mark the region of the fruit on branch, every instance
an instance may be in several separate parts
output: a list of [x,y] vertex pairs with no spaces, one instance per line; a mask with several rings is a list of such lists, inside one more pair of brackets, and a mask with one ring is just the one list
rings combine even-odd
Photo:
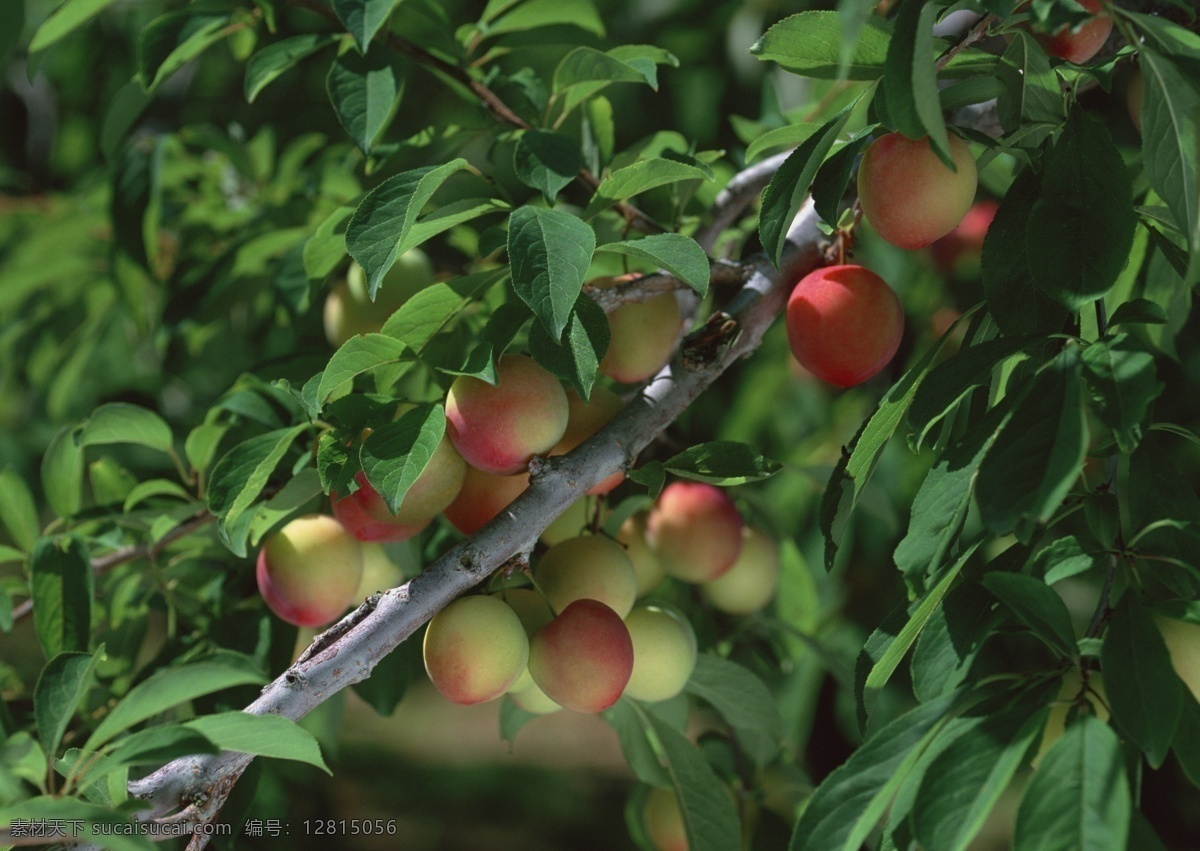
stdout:
[[[682,324],[682,315],[674,293],[668,292],[651,298],[645,301],[622,304],[608,314],[611,337],[609,347],[600,365],[601,372],[620,383],[640,383],[656,373],[669,362],[677,343]],[[599,278],[590,281],[589,285],[600,288],[609,288],[638,278],[637,273],[622,276]]]
[[[568,422],[563,437],[551,451],[551,455],[566,454],[591,437],[616,416],[625,405],[619,395],[603,386],[595,385],[592,389],[589,402],[584,402],[572,388],[567,391],[568,403]],[[624,473],[618,470],[587,491],[590,495],[601,495],[609,492],[624,480]]]
[[268,607],[285,622],[301,627],[319,626],[334,621],[353,601],[363,573],[363,557],[360,544],[337,520],[326,515],[311,514],[294,519],[268,538],[259,553],[256,566],[256,579],[259,590]]
[[525,355],[503,355],[496,364],[497,382],[496,387],[472,376],[460,376],[451,384],[446,403],[447,432],[452,443],[468,464],[485,472],[501,475],[511,475],[526,469],[532,456],[547,454],[561,439],[566,429],[568,414],[567,396],[558,379]]
[[971,205],[977,188],[977,171],[975,162],[965,141],[953,134],[949,134],[949,149],[956,169],[949,168],[938,156],[927,137],[914,141],[894,131],[877,139],[865,151],[859,167],[857,183],[859,199],[865,218],[883,239],[901,248],[914,249],[926,246],[948,233],[961,221]]
[[325,334],[332,346],[339,347],[352,337],[361,334],[379,332],[388,318],[417,292],[434,281],[434,272],[428,257],[419,249],[411,249],[400,256],[385,275],[374,302],[370,298],[364,269],[356,262],[352,262],[345,279],[336,283],[326,298],[323,317]]
[[495,475],[483,472],[468,465],[462,486],[453,502],[444,509],[443,516],[463,534],[472,535],[497,515],[528,487],[528,475],[524,473],[510,476]]
[[1139,67],[1135,66],[1128,77],[1126,87],[1126,99],[1129,115],[1139,135],[1142,133],[1142,124],[1141,120],[1145,89],[1145,79]]
[[563,707],[581,712],[600,712],[616,703],[629,680],[633,665],[633,648],[628,629],[618,614],[603,603],[590,599],[580,599],[571,603],[550,623],[536,632],[529,641],[529,670],[535,682],[548,697]]
[[991,223],[999,206],[997,201],[986,199],[972,204],[961,222],[947,234],[931,244],[930,251],[935,264],[943,273],[953,273],[963,278],[977,277],[980,271],[983,243]]
[[[540,593],[531,588],[507,588],[491,595],[506,603],[518,617],[527,636],[528,637],[553,619],[553,612],[547,602]],[[509,688],[509,692],[522,691],[535,686],[526,666],[518,678]]]
[[1049,35],[1039,35],[1038,39],[1047,53],[1075,64],[1082,64],[1087,62],[1097,54],[1109,37],[1113,26],[1113,19],[1107,14],[1103,13],[1099,0],[1076,0],[1085,11],[1093,14],[1092,18],[1076,29],[1066,26]]
[[843,388],[859,384],[881,371],[897,352],[903,332],[904,316],[898,297],[878,275],[860,266],[839,265],[817,269],[800,280],[791,293],[786,310],[786,327],[792,352],[801,365],[825,381]]
[[539,538],[541,542],[551,547],[571,538],[584,534],[587,530],[593,515],[594,501],[585,496],[578,499],[569,506],[543,530]]
[[623,694],[640,701],[655,702],[669,699],[680,693],[694,670],[697,657],[697,639],[693,628],[685,617],[673,609],[656,605],[645,605],[632,610],[624,620],[633,644],[634,662],[632,672]]
[[634,567],[637,580],[637,597],[641,598],[658,586],[667,577],[661,561],[646,540],[646,515],[639,514],[626,518],[616,536],[616,540],[625,546],[627,554]]
[[1162,616],[1155,619],[1169,651],[1173,668],[1196,700],[1200,702],[1200,624],[1169,617]]
[[656,787],[649,790],[644,801],[642,816],[647,838],[656,851],[688,851],[688,843],[682,811],[674,789]]
[[634,567],[622,545],[606,537],[595,535],[587,535],[572,538],[552,546],[541,558],[534,574],[536,583],[554,610],[561,613],[570,603],[580,599],[593,599],[604,603],[621,617],[625,617],[631,610],[636,597],[637,581]]
[[668,485],[662,492],[649,514],[647,522],[647,539],[668,575],[689,582],[698,583],[715,579],[731,567],[739,554],[742,542],[742,518],[732,500],[725,491],[711,484],[681,480]]
[[720,611],[733,615],[746,616],[763,610],[774,597],[778,586],[779,568],[779,557],[777,543],[764,532],[755,528],[745,527],[740,554],[731,568],[721,576],[701,586],[702,595],[707,602]]
[[489,596],[467,596],[455,600],[435,615],[428,624],[423,643],[424,663],[430,679],[441,694],[454,703],[468,705],[490,701],[504,694],[525,669],[529,652],[529,640],[518,616],[511,607],[499,599]]
[[382,545],[377,542],[361,542],[361,548],[363,564],[361,579],[353,597],[355,601],[363,600],[372,594],[398,586],[404,581],[405,575],[401,568],[393,562]]
[[339,498],[336,492],[331,492],[330,496],[333,515],[358,541],[385,542],[399,542],[414,537],[430,524],[430,519],[407,524],[378,519],[369,514],[359,501],[354,498],[357,494],[346,497]]

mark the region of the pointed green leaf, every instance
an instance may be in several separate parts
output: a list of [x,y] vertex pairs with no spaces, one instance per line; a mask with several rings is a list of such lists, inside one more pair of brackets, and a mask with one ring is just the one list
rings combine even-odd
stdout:
[[63,735],[85,693],[91,685],[95,668],[103,655],[103,646],[95,654],[80,652],[63,652],[56,655],[48,662],[39,675],[34,691],[34,713],[40,741],[45,752],[50,755],[56,754]]
[[775,741],[783,739],[785,724],[773,697],[763,681],[747,669],[733,662],[706,653],[698,655],[695,669],[685,687],[685,691],[702,699],[716,709],[730,726],[737,730],[760,732]]
[[422,405],[408,411],[395,421],[375,430],[364,442],[360,454],[364,471],[370,483],[384,499],[390,511],[397,513],[405,495],[428,464],[445,431],[445,411],[440,405]]
[[851,80],[873,80],[882,76],[890,38],[889,29],[886,23],[875,17],[867,17],[853,43],[843,37],[843,19],[838,13],[830,11],[810,11],[787,17],[770,27],[750,50],[762,61],[774,61],[786,69],[801,76],[822,79],[835,79],[841,76]]
[[[123,767],[137,767],[147,765],[163,764],[174,759],[195,754],[217,754],[221,749],[200,733],[185,726],[172,724],[148,728],[120,739],[113,743],[100,770],[105,774]],[[102,775],[93,768],[89,768],[85,775],[88,784],[94,782]]]
[[279,429],[250,439],[234,446],[218,461],[211,474],[207,496],[209,509],[220,518],[223,527],[232,528],[242,514],[260,494],[274,470],[297,437],[308,428],[304,424],[288,429]]
[[782,469],[782,465],[759,454],[748,444],[736,441],[718,440],[692,446],[663,463],[666,470],[682,477],[723,486],[732,486],[763,480],[774,475]]
[[1012,40],[1005,51],[997,68],[997,76],[1005,89],[997,101],[997,115],[1005,132],[1012,133],[1024,123],[1061,123],[1065,116],[1064,98],[1057,77],[1051,68],[1046,52],[1037,45],[1027,33],[1015,29],[1011,34]]
[[617,203],[657,187],[685,180],[708,180],[712,178],[712,174],[699,166],[668,159],[657,158],[639,161],[614,171],[601,182],[583,214],[585,218],[589,218]]
[[346,245],[351,255],[366,271],[369,294],[373,299],[385,275],[401,254],[419,244],[419,240],[413,238],[421,212],[437,190],[452,175],[470,167],[466,159],[458,158],[439,166],[415,169],[390,177],[370,192],[357,207],[348,224],[346,232]]
[[40,51],[55,43],[97,15],[117,0],[65,0],[38,28],[28,48],[30,54]]
[[366,56],[350,51],[343,53],[332,63],[326,79],[327,93],[340,123],[364,154],[369,154],[377,138],[390,121],[402,95],[403,80],[396,65],[384,51],[377,50]]
[[571,312],[580,293],[595,247],[595,233],[587,223],[567,212],[526,206],[518,209],[510,215],[508,248],[513,284],[518,295],[531,309],[553,339],[560,338],[569,320]]
[[1076,643],[1069,612],[1059,595],[1041,580],[1021,574],[992,571],[983,577],[982,584],[1002,602],[1020,622],[1032,631],[1037,637],[1062,656],[1069,658],[1076,656]]
[[41,474],[43,491],[51,508],[62,517],[69,517],[78,512],[82,502],[84,463],[83,450],[78,444],[78,437],[81,430],[79,426],[63,426],[51,441],[42,459]]
[[31,551],[39,533],[40,526],[33,498],[23,478],[12,469],[0,470],[0,522],[14,542],[25,552]]
[[[571,383],[581,398],[588,401],[600,363],[608,349],[611,337],[609,323],[602,309],[591,299],[581,295],[570,313],[567,325],[558,341],[550,337],[542,323],[534,323],[529,332],[530,353],[539,364],[558,377]],[[523,323],[525,318],[518,315],[518,319]]]
[[883,82],[889,113],[899,132],[912,139],[919,139],[928,136],[935,151],[944,162],[953,167],[937,86],[937,73],[934,62],[933,23],[940,9],[937,5],[918,0],[902,0],[895,22],[895,29],[887,52]]
[[303,59],[329,44],[333,43],[333,39],[327,34],[305,34],[284,39],[267,46],[258,51],[247,60],[243,90],[247,102],[253,103],[259,94],[272,82]]
[[125,403],[108,403],[96,409],[85,424],[78,440],[80,446],[126,443],[140,444],[169,453],[173,447],[172,432],[167,423],[157,414],[145,408]]
[[331,773],[323,759],[316,738],[309,732],[292,721],[279,715],[256,715],[239,711],[233,711],[202,716],[186,722],[184,726],[196,731],[215,744],[223,751],[231,751],[266,757],[299,761],[315,766],[327,774]]
[[831,225],[836,225],[839,213],[839,208],[845,194],[854,166],[861,151],[871,140],[871,133],[876,125],[870,125],[865,129],[860,131],[853,136],[821,165],[812,182],[811,191],[816,211],[825,222]]
[[34,608],[33,616],[35,630],[48,660],[63,652],[85,652],[89,649],[94,593],[94,580],[87,549],[81,541],[73,537],[67,536],[58,539],[42,538],[35,545],[30,564],[30,583]]
[[535,28],[563,24],[574,26],[599,36],[606,34],[604,24],[591,0],[528,0],[522,3],[507,0],[499,4],[489,3],[489,10],[495,5],[512,10],[504,14],[497,12],[490,14],[486,11],[480,22],[491,20],[484,28],[485,33],[490,36],[521,32]]
[[346,28],[354,38],[360,52],[365,54],[373,38],[400,0],[333,0],[332,5],[335,12]]
[[1150,405],[1163,390],[1164,385],[1157,380],[1155,358],[1135,336],[1122,333],[1109,340],[1098,341],[1087,347],[1082,353],[1083,375],[1093,410],[1101,421],[1112,429],[1120,450],[1126,453],[1132,452],[1141,438],[1142,430]]
[[371,333],[355,336],[345,342],[333,356],[321,376],[315,401],[318,407],[323,407],[333,393],[357,376],[383,365],[413,356],[408,347],[401,341],[383,334]]
[[678,233],[652,235],[642,238],[599,246],[596,250],[625,255],[648,261],[671,274],[690,287],[702,298],[707,294],[710,274],[709,260],[703,249],[691,238]]
[[524,184],[542,192],[548,203],[552,203],[559,192],[573,181],[584,165],[579,145],[574,141],[560,134],[539,130],[529,130],[519,137],[513,153],[515,174]]
[[193,6],[164,14],[147,24],[140,34],[137,52],[137,69],[143,88],[147,91],[153,91],[167,78],[180,68],[229,34],[227,26],[232,20],[228,13],[209,8]]

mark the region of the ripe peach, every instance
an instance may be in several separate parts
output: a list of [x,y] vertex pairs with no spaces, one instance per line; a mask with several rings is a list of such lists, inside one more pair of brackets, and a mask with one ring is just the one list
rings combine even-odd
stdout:
[[535,581],[555,611],[561,612],[572,602],[579,599],[600,600],[622,617],[629,613],[635,600],[637,583],[635,570],[622,545],[602,536],[587,535],[569,539],[553,546],[543,555],[535,571]]
[[936,266],[945,273],[954,273],[962,277],[973,277],[979,274],[983,243],[987,232],[998,208],[999,203],[989,198],[975,203],[971,206],[962,220],[953,230],[930,245],[930,251]]
[[440,693],[452,702],[465,705],[490,701],[502,695],[524,671],[529,654],[529,642],[522,624],[513,609],[497,598],[488,596],[470,596],[457,599],[432,618],[427,627],[423,644],[425,666],[431,680]]
[[352,262],[345,279],[335,284],[326,299],[323,318],[326,337],[333,346],[339,347],[353,336],[380,331],[387,319],[417,292],[434,281],[434,272],[428,257],[419,249],[412,249],[400,256],[385,276],[373,302],[370,298],[363,268],[356,262]]
[[650,512],[647,523],[647,539],[668,575],[689,582],[698,583],[715,579],[732,567],[740,551],[742,542],[742,518],[729,496],[721,489],[710,484],[680,480],[665,487]]
[[475,377],[459,376],[450,387],[446,403],[447,433],[455,447],[468,464],[488,473],[510,475],[524,470],[533,456],[548,453],[562,437],[567,427],[568,407],[566,394],[557,378],[527,357],[518,355],[503,355],[496,364],[498,384],[494,387]]
[[466,535],[472,535],[495,517],[528,487],[528,475],[524,473],[510,476],[488,474],[468,465],[461,489],[453,502],[444,509],[443,514],[459,531]]
[[883,239],[901,248],[914,249],[926,246],[948,233],[961,221],[971,205],[977,188],[977,168],[966,142],[951,133],[949,147],[956,170],[952,170],[939,159],[926,136],[916,141],[894,132],[876,139],[867,149],[860,164],[857,183],[860,203],[866,219]]
[[616,536],[616,540],[625,546],[626,552],[634,566],[637,579],[637,599],[643,597],[659,585],[666,576],[666,572],[660,560],[648,544],[645,537],[646,519],[644,515],[634,515],[625,520]]
[[786,313],[786,325],[792,352],[799,363],[821,379],[842,388],[862,383],[882,370],[897,352],[903,332],[904,316],[897,296],[878,275],[860,266],[840,265],[817,269],[800,280],[789,298]]
[[[563,437],[551,451],[551,455],[566,454],[591,437],[612,419],[622,408],[624,403],[616,393],[597,384],[592,390],[589,402],[585,403],[572,388],[567,391],[569,413],[567,427]],[[606,494],[622,482],[624,478],[624,472],[616,472],[588,490],[588,494],[599,495]]]
[[549,698],[566,708],[581,712],[600,712],[616,703],[628,681],[633,668],[633,648],[629,633],[620,616],[610,608],[597,600],[581,599],[571,603],[549,624],[537,631],[529,641],[529,669],[535,682]]
[[397,542],[406,540],[418,534],[430,523],[429,519],[410,524],[397,523],[378,519],[368,514],[359,501],[354,498],[357,494],[339,499],[337,492],[331,492],[330,496],[333,515],[358,541]]
[[256,568],[256,580],[262,597],[272,611],[287,622],[300,627],[325,625],[336,618],[354,601],[363,570],[363,558],[359,542],[334,518],[324,515],[311,514],[294,519],[268,538],[259,553]]
[[692,626],[683,615],[672,609],[657,605],[639,606],[624,619],[633,644],[634,660],[633,669],[623,694],[633,699],[650,702],[666,700],[680,693],[694,670],[697,657],[697,639]]
[[726,613],[743,616],[753,614],[764,609],[774,596],[777,588],[779,571],[778,547],[773,539],[761,530],[745,527],[741,551],[733,566],[724,575],[701,586],[702,596],[715,608]]
[[648,838],[655,851],[688,851],[688,842],[681,808],[674,790],[665,788],[652,788],[647,794],[643,808],[643,821]]
[[1065,27],[1050,35],[1041,35],[1037,38],[1047,53],[1075,64],[1082,64],[1087,62],[1097,54],[1109,37],[1114,23],[1110,16],[1102,12],[1099,0],[1076,0],[1086,12],[1093,13],[1093,17],[1076,30]]
[[[491,595],[506,603],[518,617],[527,636],[530,636],[553,619],[553,612],[547,602],[540,593],[531,588],[508,588]],[[515,682],[508,688],[509,692],[523,691],[535,685],[526,667]]]
[[[621,383],[640,383],[658,372],[670,359],[674,351],[682,324],[682,315],[674,293],[665,293],[644,301],[623,304],[608,314],[611,337],[609,347],[600,365],[601,372]],[[639,276],[633,274],[612,278],[598,278],[589,283],[594,286],[606,289]]]

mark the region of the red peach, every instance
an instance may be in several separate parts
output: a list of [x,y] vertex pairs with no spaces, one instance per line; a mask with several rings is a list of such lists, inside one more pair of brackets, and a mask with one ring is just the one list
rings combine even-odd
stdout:
[[1076,0],[1086,12],[1093,13],[1093,17],[1075,30],[1065,26],[1052,35],[1041,35],[1037,38],[1047,53],[1075,64],[1082,64],[1087,62],[1097,54],[1109,37],[1114,23],[1110,16],[1102,12],[1099,0]]
[[427,626],[423,644],[423,656],[430,679],[441,694],[453,702],[465,705],[487,702],[503,695],[525,670],[529,649],[528,637],[516,613],[500,599],[488,596],[469,596],[457,599],[434,616]]
[[[611,337],[609,347],[600,365],[601,372],[620,383],[640,383],[657,373],[670,359],[674,351],[682,324],[682,315],[674,293],[669,292],[644,301],[623,304],[608,314]],[[605,288],[636,278],[636,273],[613,278],[599,278],[589,282],[594,286]]]
[[511,476],[504,476],[489,474],[468,466],[461,489],[452,503],[444,509],[443,514],[459,531],[466,535],[472,535],[497,515],[528,487],[528,475],[524,473]]
[[620,616],[605,604],[592,599],[580,599],[571,603],[550,623],[536,632],[530,640],[528,666],[534,681],[549,698],[563,707],[581,712],[599,712],[615,704],[629,680],[633,665],[633,648],[629,633]]
[[663,490],[651,511],[647,523],[647,540],[668,574],[684,581],[696,583],[715,579],[731,568],[741,550],[743,521],[739,512],[726,492],[711,484],[687,481],[672,483]]
[[263,599],[275,614],[287,622],[300,627],[320,626],[333,621],[352,603],[362,575],[363,559],[360,544],[338,521],[329,516],[312,514],[294,519],[268,538],[259,553],[256,566],[256,580]]

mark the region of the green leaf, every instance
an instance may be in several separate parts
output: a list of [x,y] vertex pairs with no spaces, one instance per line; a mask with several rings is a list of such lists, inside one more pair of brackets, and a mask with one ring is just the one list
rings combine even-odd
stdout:
[[103,656],[104,651],[102,646],[94,654],[82,652],[63,652],[56,655],[48,662],[39,675],[34,691],[34,712],[38,735],[44,751],[49,755],[56,754],[63,735],[83,697],[92,684],[95,667]]
[[535,28],[563,24],[574,26],[601,37],[606,33],[603,22],[591,0],[528,0],[519,4],[510,0],[503,0],[499,3],[488,3],[489,10],[495,5],[500,8],[517,7],[495,19],[486,10],[480,22],[490,21],[483,29],[486,35],[491,36],[520,32]]
[[1082,353],[1083,375],[1093,411],[1103,423],[1113,430],[1119,449],[1124,453],[1131,453],[1139,442],[1150,405],[1162,392],[1164,385],[1157,380],[1155,358],[1135,336],[1122,333],[1110,339],[1098,341],[1087,347]]
[[52,509],[62,517],[70,517],[79,511],[82,501],[84,462],[83,450],[77,443],[81,429],[77,426],[63,426],[52,439],[43,456],[41,467],[42,488],[47,501]]
[[370,297],[374,298],[385,275],[400,255],[419,244],[415,231],[420,213],[435,193],[450,176],[471,167],[465,159],[457,158],[440,166],[415,169],[392,176],[371,191],[357,207],[348,224],[346,232],[346,245],[350,255],[365,269]]
[[231,448],[213,468],[207,495],[209,509],[220,519],[223,528],[232,529],[238,519],[259,495],[276,467],[298,436],[308,428],[305,424],[288,429],[279,429],[250,439]]
[[138,43],[137,58],[138,75],[145,90],[152,91],[182,66],[228,35],[227,25],[233,20],[228,13],[209,8],[193,6],[164,14],[147,24],[141,32]]
[[48,659],[69,651],[85,652],[89,650],[94,591],[94,579],[86,546],[79,540],[69,535],[57,539],[43,538],[35,543],[30,564],[30,583],[34,608],[33,615],[35,632]]
[[1145,298],[1134,298],[1116,307],[1109,319],[1109,327],[1124,324],[1146,324],[1160,325],[1168,323],[1168,317],[1161,306]]
[[947,571],[914,609],[911,616],[884,652],[874,664],[864,684],[864,688],[878,690],[884,687],[947,594],[962,568],[978,547],[978,543],[966,550]]
[[561,338],[581,290],[595,247],[595,234],[588,224],[575,216],[563,211],[524,206],[510,214],[508,248],[513,284],[518,295],[530,308],[553,339]]
[[1115,607],[1105,635],[1101,656],[1107,702],[1118,725],[1142,751],[1153,768],[1160,768],[1169,750],[1181,717],[1184,699],[1184,688],[1174,670],[1167,646],[1152,616],[1141,604],[1134,591],[1130,588]]
[[148,499],[158,496],[166,496],[186,502],[192,501],[193,496],[179,484],[171,480],[163,479],[152,479],[140,483],[133,487],[125,497],[122,508],[122,512],[127,514],[135,507]]
[[778,266],[788,230],[809,192],[809,187],[858,101],[856,100],[832,118],[795,150],[782,164],[763,193],[759,229],[760,239],[774,265]]
[[383,365],[393,363],[413,355],[408,347],[401,341],[381,333],[370,333],[352,337],[338,349],[321,375],[314,403],[319,411],[334,393],[357,376]]
[[552,203],[559,192],[573,181],[584,165],[579,144],[567,137],[556,133],[534,129],[523,133],[518,140],[513,153],[515,174],[522,183],[541,192],[548,203]]
[[997,115],[1004,130],[1008,133],[1014,132],[1024,123],[1040,123],[1061,124],[1065,116],[1064,100],[1057,77],[1051,68],[1046,52],[1036,45],[1028,34],[1018,29],[1011,32],[1011,40],[997,67],[997,76],[1004,89],[997,102]]
[[329,44],[333,44],[333,38],[327,34],[312,33],[290,37],[266,46],[250,57],[246,64],[243,90],[246,101],[252,104],[259,94],[272,82],[302,60]]
[[751,53],[763,61],[774,61],[784,68],[801,76],[822,79],[874,80],[882,76],[890,38],[888,25],[874,16],[865,18],[855,41],[844,39],[843,22],[839,13],[831,11],[811,11],[792,15],[773,25],[751,48]]
[[93,783],[105,774],[126,767],[162,764],[178,758],[195,754],[217,754],[221,749],[199,732],[177,724],[170,724],[146,729],[121,738],[112,744],[100,772],[90,767],[84,776],[88,783]]
[[332,0],[333,9],[348,31],[354,38],[360,52],[366,53],[373,38],[400,0]]
[[260,756],[298,761],[312,765],[331,775],[322,757],[318,743],[312,734],[292,721],[279,715],[257,715],[239,711],[231,711],[202,716],[186,722],[185,726],[198,732],[218,746],[223,751],[231,751]]
[[752,163],[765,153],[775,148],[794,148],[810,137],[821,128],[820,124],[805,122],[778,127],[756,136],[748,144],[745,155],[746,163]]
[[648,489],[649,495],[652,499],[656,499],[663,488],[665,484],[666,471],[662,463],[658,461],[651,461],[628,472],[627,478],[636,483],[643,485]]
[[1004,334],[1011,336],[1056,332],[1062,329],[1069,315],[1068,310],[1034,286],[1026,249],[1027,227],[1032,210],[1040,195],[1040,180],[1030,168],[1017,177],[1002,200],[985,237],[982,253],[982,283],[989,311]]
[[[117,0],[66,0],[40,24],[29,45],[28,51],[31,55],[52,45],[94,17]],[[12,5],[22,5],[20,2]]]
[[648,261],[671,274],[687,285],[703,298],[707,293],[710,274],[709,260],[703,249],[692,238],[679,234],[671,233],[651,235],[641,238],[599,246],[596,250],[629,256]]
[[681,733],[652,713],[645,713],[643,721],[651,730],[661,746],[666,768],[676,791],[686,832],[689,851],[723,851],[740,847],[740,824],[730,796],[701,752]]
[[1047,714],[1045,710],[1030,716],[1025,706],[1020,706],[1017,711],[997,713],[985,719],[981,725],[963,734],[938,755],[926,771],[913,808],[913,820],[917,837],[923,847],[945,851],[966,851],[1020,767],[1030,746],[1040,737]]
[[1050,648],[1066,658],[1073,658],[1076,654],[1076,643],[1069,613],[1060,596],[1041,580],[1021,574],[993,571],[985,575],[982,580],[983,586],[992,593],[1011,611],[1018,621],[1029,629]]
[[154,851],[158,846],[142,833],[138,824],[133,820],[131,807],[121,811],[109,806],[89,803],[75,797],[45,797],[31,798],[5,807],[0,817],[0,827],[8,828],[19,819],[28,822],[46,823],[55,822],[63,825],[64,834],[78,835],[81,840],[114,851]]
[[1059,509],[1064,498],[1078,478],[1086,453],[1088,440],[1079,355],[1075,348],[1068,348],[1034,380],[980,466],[977,499],[982,518],[989,529],[1001,535],[1015,530],[1019,540],[1028,541],[1035,525],[1044,522]]
[[603,713],[604,720],[615,730],[625,761],[638,780],[653,786],[666,787],[672,784],[671,776],[660,762],[655,746],[643,724],[645,712],[634,705],[630,699],[624,697]]
[[339,122],[364,154],[369,154],[379,135],[390,122],[403,93],[403,80],[395,64],[384,51],[377,50],[366,56],[348,50],[338,56],[330,67],[326,80],[327,92]]
[[40,526],[33,498],[23,478],[12,469],[0,470],[0,522],[14,542],[25,552],[31,551],[39,533]]
[[914,693],[921,702],[928,702],[957,689],[966,679],[987,638],[993,633],[997,619],[993,597],[975,582],[964,582],[955,587],[946,597],[944,604],[936,609],[918,638],[910,664]]
[[418,641],[404,641],[394,650],[378,661],[368,679],[353,684],[354,691],[381,716],[391,716],[413,682],[423,682],[426,676],[424,668],[422,650]]
[[589,218],[619,202],[654,188],[685,180],[711,180],[712,173],[698,166],[669,159],[656,158],[642,160],[616,170],[602,180],[584,212],[584,217]]
[[657,75],[653,63],[635,65],[617,58],[611,52],[606,53],[584,45],[570,51],[560,62],[553,75],[553,91],[557,93],[581,84],[594,83],[632,82],[645,83],[657,90]]
[[361,454],[363,469],[370,483],[383,498],[393,514],[397,513],[405,495],[428,464],[445,431],[445,411],[440,405],[422,405],[408,411],[395,421],[375,430],[362,444]]
[[1185,695],[1182,706],[1182,710],[1172,746],[1172,750],[1181,768],[1194,787],[1200,788],[1200,702]]
[[173,447],[172,432],[167,423],[157,414],[145,408],[125,403],[110,403],[98,407],[86,422],[78,439],[78,444],[82,447],[96,445],[127,443],[139,444],[170,453]]
[[[588,297],[580,295],[570,314],[567,326],[558,340],[552,339],[541,322],[533,324],[529,333],[529,352],[541,366],[565,381],[569,381],[584,400],[589,399],[599,365],[608,349],[611,338],[609,323],[602,309]],[[519,316],[520,322],[524,323],[524,316]]]
[[785,730],[784,721],[769,690],[760,678],[742,666],[727,660],[705,653],[698,656],[695,668],[684,690],[708,703],[736,730],[763,733],[776,743],[783,738]]
[[209,661],[196,662],[158,671],[130,690],[104,718],[89,738],[84,749],[95,750],[120,733],[145,720],[192,699],[236,686],[249,684],[260,685],[266,681],[262,674],[251,666],[244,657],[230,653]]
[[1035,285],[1046,295],[1073,311],[1107,292],[1117,280],[1128,259],[1137,219],[1132,209],[1132,185],[1122,159],[1104,126],[1077,107],[1069,116],[1063,132],[1045,159],[1039,196],[1030,211],[1026,231],[1028,265]]
[[816,212],[826,223],[836,226],[840,204],[843,198],[859,153],[871,140],[871,133],[876,125],[871,125],[857,133],[821,165],[812,182],[811,191]]
[[1037,553],[1034,562],[1035,568],[1041,572],[1047,585],[1051,585],[1061,580],[1087,571],[1104,564],[1106,560],[1105,553],[1093,545],[1087,545],[1077,536],[1069,535],[1055,539]]
[[947,720],[947,715],[958,696],[951,694],[932,702],[916,707],[885,726],[852,753],[848,760],[828,775],[815,790],[795,827],[788,851],[858,851],[884,814],[900,786],[919,760],[922,753]]
[[692,446],[665,462],[665,469],[679,476],[716,485],[729,486],[764,480],[774,475],[782,468],[780,464],[759,454],[748,444],[734,441],[718,440]]
[[1119,851],[1126,848],[1132,806],[1130,789],[1119,739],[1112,729],[1093,715],[1081,715],[1046,753],[1024,794],[1017,815],[1014,846],[1015,851],[1049,851],[1068,848],[1080,851]]
[[949,167],[954,168],[938,93],[936,68],[934,62],[933,24],[940,7],[917,0],[903,0],[895,20],[895,28],[886,56],[883,83],[889,114],[898,131],[913,140],[928,136],[935,152]]
[[321,479],[317,468],[307,467],[298,472],[274,495],[256,508],[249,530],[249,542],[256,547],[266,534],[273,529],[284,519],[323,493]]
[[1141,69],[1146,83],[1142,116],[1142,144],[1146,175],[1154,189],[1170,209],[1180,230],[1185,234],[1190,245],[1190,264],[1185,281],[1190,285],[1200,278],[1200,132],[1197,117],[1200,112],[1200,92],[1189,84],[1189,74],[1176,63],[1143,46],[1139,52]]

